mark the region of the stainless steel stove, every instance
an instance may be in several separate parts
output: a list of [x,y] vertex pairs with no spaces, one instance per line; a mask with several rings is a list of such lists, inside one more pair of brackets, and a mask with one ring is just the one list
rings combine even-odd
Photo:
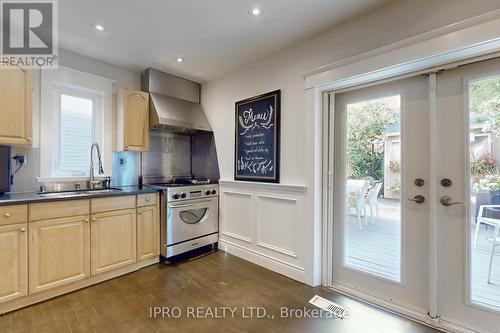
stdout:
[[208,245],[217,243],[218,239],[219,203],[219,189],[218,184],[213,184],[206,180],[195,180],[196,185],[190,180],[185,179],[181,181],[168,182],[149,184],[148,185],[162,190],[161,201],[161,217],[162,221],[161,226],[161,253],[163,257],[169,258],[188,251]]

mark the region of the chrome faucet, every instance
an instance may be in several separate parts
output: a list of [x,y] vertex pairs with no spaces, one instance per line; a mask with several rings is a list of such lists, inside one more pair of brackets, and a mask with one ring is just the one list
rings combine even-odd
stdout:
[[98,162],[99,168],[98,172],[100,175],[104,174],[104,170],[103,170],[101,154],[100,148],[98,143],[97,142],[92,144],[90,154],[90,163],[89,182],[90,188],[94,188],[97,183],[99,183],[99,181],[95,181],[94,168],[93,153],[95,147],[97,151]]

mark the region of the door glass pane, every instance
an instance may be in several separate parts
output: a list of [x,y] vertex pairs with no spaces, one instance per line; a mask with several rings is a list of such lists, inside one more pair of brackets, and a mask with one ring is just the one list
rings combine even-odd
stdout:
[[500,77],[496,76],[473,81],[469,83],[469,120],[471,192],[470,208],[471,268],[470,280],[471,284],[471,299],[473,303],[498,310],[500,310],[500,210],[500,177],[498,165],[500,158]]
[[396,95],[347,104],[346,109],[346,150],[345,233],[344,266],[395,281],[401,281],[401,206],[400,202],[401,188],[401,151],[400,96]]

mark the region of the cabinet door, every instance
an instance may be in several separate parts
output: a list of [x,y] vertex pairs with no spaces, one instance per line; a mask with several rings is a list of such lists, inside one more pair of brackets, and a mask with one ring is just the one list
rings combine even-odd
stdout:
[[27,233],[26,231],[27,225],[24,223],[14,225],[0,226],[0,265],[1,269],[0,278],[0,303],[8,301],[22,296],[27,295],[28,283]]
[[149,94],[139,91],[124,89],[124,95],[123,93],[125,113],[124,144],[125,150],[136,151],[149,151]]
[[73,217],[33,222],[29,223],[30,240],[29,249],[29,285],[30,293],[38,292],[55,287],[86,278],[90,275],[90,224],[87,216],[77,216]]
[[95,214],[92,216],[91,239],[92,246],[91,249],[91,274],[94,275],[108,271],[134,263],[136,260],[136,209],[122,210]]
[[32,138],[32,80],[31,71],[13,66],[0,66],[0,104],[2,108],[2,115],[0,125],[0,144],[5,145],[22,145],[31,144]]
[[153,257],[159,255],[159,223],[158,210],[157,206],[147,206],[143,207],[139,207],[137,211],[137,260],[141,260]]

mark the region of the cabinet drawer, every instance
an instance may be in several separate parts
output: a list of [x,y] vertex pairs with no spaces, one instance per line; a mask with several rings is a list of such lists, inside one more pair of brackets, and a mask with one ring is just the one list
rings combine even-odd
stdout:
[[15,205],[11,206],[0,206],[0,225],[6,225],[10,224],[23,223],[27,222],[27,205]]
[[158,193],[148,193],[146,194],[141,194],[137,196],[137,206],[140,207],[145,206],[156,205],[158,201]]
[[62,201],[43,203],[29,204],[29,221],[36,221],[60,218],[67,217],[71,217],[85,215],[89,215],[89,200],[66,200]]
[[136,208],[136,195],[131,195],[129,196],[120,196],[103,198],[91,199],[91,212],[93,213],[111,211],[118,210]]

